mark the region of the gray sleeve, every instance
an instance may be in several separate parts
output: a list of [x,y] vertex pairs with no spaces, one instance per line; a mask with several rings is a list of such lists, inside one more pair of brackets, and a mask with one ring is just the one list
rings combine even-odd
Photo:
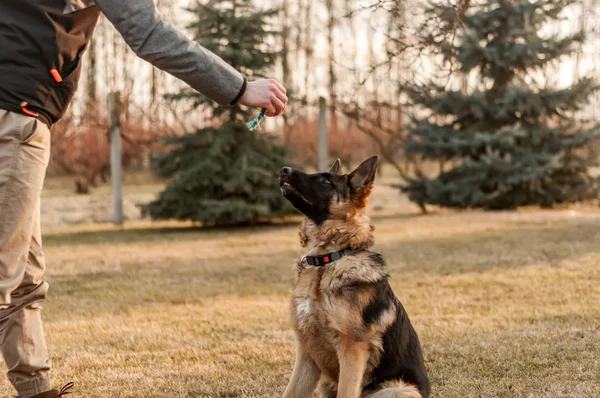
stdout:
[[164,22],[153,0],[96,0],[96,3],[107,18],[117,29],[134,52],[141,58],[161,69],[182,80],[193,88],[221,105],[228,105],[238,98],[244,83],[244,79],[242,75],[216,55],[185,36],[171,25]]

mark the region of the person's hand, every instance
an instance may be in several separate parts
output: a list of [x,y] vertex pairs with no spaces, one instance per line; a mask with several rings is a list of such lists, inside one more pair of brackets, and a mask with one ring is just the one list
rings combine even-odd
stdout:
[[284,110],[287,104],[288,99],[286,95],[286,90],[280,83],[273,79],[266,79],[249,82],[248,81],[246,90],[239,102],[240,104],[252,107],[266,108],[266,115],[271,117],[280,115]]

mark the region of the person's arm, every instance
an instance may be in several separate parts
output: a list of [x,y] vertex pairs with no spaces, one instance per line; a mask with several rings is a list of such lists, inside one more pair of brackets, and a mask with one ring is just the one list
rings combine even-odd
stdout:
[[282,112],[287,102],[284,88],[274,80],[247,82],[241,74],[213,53],[188,38],[171,25],[164,22],[153,0],[96,0],[96,3],[107,18],[116,28],[133,51],[142,59],[184,81],[194,89],[221,105],[234,105],[239,102],[245,105],[267,108],[267,114],[271,117]]

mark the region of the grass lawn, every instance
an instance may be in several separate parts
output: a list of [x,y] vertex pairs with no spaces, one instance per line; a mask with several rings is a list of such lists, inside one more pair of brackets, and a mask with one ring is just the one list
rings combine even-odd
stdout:
[[[287,321],[288,299],[294,280],[293,265],[300,252],[295,222],[273,226],[224,230],[189,229],[178,225],[137,222],[121,229],[105,225],[45,229],[45,248],[51,292],[44,306],[45,326],[54,365],[53,377],[57,384],[74,380],[80,397],[280,397],[285,389],[294,358],[293,333]],[[377,250],[384,255],[391,271],[393,288],[406,307],[423,345],[435,398],[484,397],[600,397],[600,212],[536,211],[501,213],[441,213],[425,216],[402,214],[375,217]],[[12,393],[5,378],[0,385],[0,397]]]

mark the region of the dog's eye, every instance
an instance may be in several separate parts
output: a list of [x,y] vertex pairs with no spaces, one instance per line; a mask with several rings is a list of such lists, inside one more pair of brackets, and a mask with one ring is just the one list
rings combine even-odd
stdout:
[[323,177],[321,182],[324,184],[331,184],[330,180],[324,177]]

